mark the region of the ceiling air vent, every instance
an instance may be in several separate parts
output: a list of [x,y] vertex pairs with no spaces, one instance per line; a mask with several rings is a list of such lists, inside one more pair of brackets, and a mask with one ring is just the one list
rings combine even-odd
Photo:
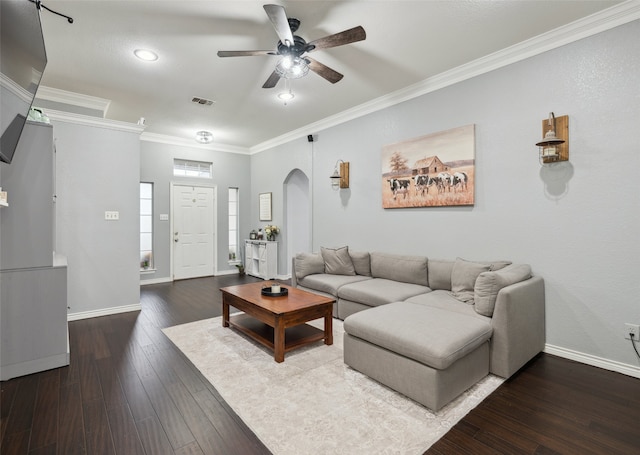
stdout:
[[198,97],[193,97],[192,100],[192,102],[198,104],[206,106],[210,106],[214,104],[214,101]]

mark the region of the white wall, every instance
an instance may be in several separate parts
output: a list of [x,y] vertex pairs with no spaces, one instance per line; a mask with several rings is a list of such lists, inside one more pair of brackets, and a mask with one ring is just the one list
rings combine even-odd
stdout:
[[[65,254],[68,260],[68,298],[70,318],[113,312],[140,304],[139,291],[139,177],[140,158],[139,132],[124,131],[111,128],[72,123],[53,119],[52,123],[57,153],[56,162],[56,184],[57,192],[56,215],[56,249]],[[105,221],[104,211],[119,211],[120,221]]]
[[[640,180],[637,175],[640,164],[640,21],[636,21],[349,122],[317,133],[312,164],[307,140],[300,139],[252,157],[252,192],[274,191],[274,222],[281,225],[281,181],[296,166],[312,177],[313,205],[313,247],[348,245],[355,249],[426,255],[433,258],[506,259],[532,264],[534,273],[545,278],[547,306],[547,341],[549,349],[569,357],[582,357],[594,365],[601,360],[637,367],[639,363],[628,340],[621,336],[624,322],[640,323]],[[476,124],[476,201],[474,207],[462,207],[382,210],[381,202],[381,147],[391,143],[467,124]],[[539,166],[536,144],[541,138],[541,122],[550,111],[570,117],[570,163],[548,168]],[[350,190],[331,191],[329,178],[337,158],[350,162]],[[257,221],[257,210],[252,210],[252,218]]]

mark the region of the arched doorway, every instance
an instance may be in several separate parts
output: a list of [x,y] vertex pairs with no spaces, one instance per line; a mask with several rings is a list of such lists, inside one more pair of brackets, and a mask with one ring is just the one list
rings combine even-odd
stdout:
[[291,259],[297,252],[310,252],[312,243],[310,190],[309,179],[305,173],[299,169],[293,169],[284,181],[284,191],[285,217],[284,221],[286,230],[286,245],[282,245],[286,251],[281,251],[280,256],[287,262],[283,268],[282,259],[279,265],[281,270],[286,270],[288,274],[292,273],[291,266]]

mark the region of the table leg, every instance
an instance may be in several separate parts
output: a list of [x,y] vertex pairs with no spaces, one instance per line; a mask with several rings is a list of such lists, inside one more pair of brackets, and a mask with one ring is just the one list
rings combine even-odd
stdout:
[[285,339],[285,329],[284,324],[281,318],[276,318],[276,321],[274,329],[274,358],[276,362],[280,363],[284,361]]
[[325,338],[324,343],[327,345],[331,345],[333,344],[333,340],[332,321],[333,320],[331,312],[330,312],[325,316],[324,325],[324,332]]
[[229,305],[224,296],[223,295],[222,311],[223,315],[222,322],[222,326],[225,327],[229,327]]

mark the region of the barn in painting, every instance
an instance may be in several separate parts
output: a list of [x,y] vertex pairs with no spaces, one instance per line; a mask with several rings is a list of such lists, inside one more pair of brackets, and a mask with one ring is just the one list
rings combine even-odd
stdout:
[[424,174],[422,175],[435,174],[442,172],[450,172],[450,167],[446,165],[436,156],[431,156],[426,158],[416,161],[412,170],[413,175]]

